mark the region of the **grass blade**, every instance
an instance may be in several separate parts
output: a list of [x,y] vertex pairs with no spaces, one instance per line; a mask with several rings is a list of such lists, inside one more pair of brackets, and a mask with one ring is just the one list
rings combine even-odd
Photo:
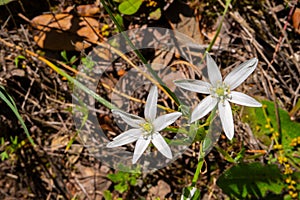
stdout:
[[4,101],[10,108],[14,113],[19,121],[20,121],[21,125],[24,130],[27,137],[30,143],[34,146],[36,145],[31,137],[29,132],[26,126],[24,121],[19,113],[15,103],[11,96],[6,92],[5,88],[1,85],[0,84],[0,88],[6,93],[4,94],[0,89],[0,99]]

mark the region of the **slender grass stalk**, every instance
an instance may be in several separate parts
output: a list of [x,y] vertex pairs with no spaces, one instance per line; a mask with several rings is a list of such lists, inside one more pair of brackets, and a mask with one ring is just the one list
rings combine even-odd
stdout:
[[22,128],[23,128],[28,139],[30,143],[34,146],[36,145],[31,137],[29,132],[26,126],[24,121],[18,111],[18,109],[12,97],[6,92],[5,88],[1,85],[0,84],[0,89],[2,89],[5,93],[5,94],[0,90],[0,99],[4,101],[10,108],[14,113],[21,124]]
[[151,75],[152,75],[164,89],[164,91],[167,93],[171,100],[173,100],[178,106],[181,105],[181,104],[179,100],[176,96],[165,84],[162,80],[149,65],[146,64],[148,63],[144,56],[142,55],[138,49],[136,49],[134,45],[128,37],[126,33],[123,29],[122,27],[114,16],[111,10],[104,0],[100,0],[105,9],[108,13],[110,17],[113,21],[115,25],[116,25],[119,31],[125,39],[136,54],[146,66]]
[[[90,95],[99,102],[103,105],[110,109],[116,109],[116,106],[111,103],[105,99],[100,96],[96,93],[85,86],[71,76],[66,73],[66,72],[55,65],[54,64],[43,57],[39,56],[37,56],[37,58],[45,63],[55,71],[62,76],[66,78],[70,82],[80,89],[87,93],[89,95]],[[36,54],[32,52],[29,54],[33,54],[37,55]],[[28,51],[27,49],[26,51]]]
[[85,86],[71,76],[67,74],[64,70],[61,69],[51,62],[45,58],[27,49],[23,49],[22,47],[12,44],[0,38],[0,42],[9,47],[17,49],[22,51],[29,55],[34,57],[41,61],[47,65],[51,68],[56,72],[67,79],[69,82],[73,84],[77,87],[85,92],[90,95],[100,103],[106,107],[110,109],[116,109],[117,107],[105,99],[100,96],[96,93]]

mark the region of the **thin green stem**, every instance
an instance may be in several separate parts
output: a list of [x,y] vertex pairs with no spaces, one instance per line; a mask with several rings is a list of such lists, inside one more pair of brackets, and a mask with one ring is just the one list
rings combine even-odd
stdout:
[[108,13],[110,17],[113,21],[114,23],[117,27],[119,31],[125,39],[136,54],[141,60],[145,65],[150,73],[155,79],[166,91],[177,105],[181,105],[180,101],[179,100],[176,96],[165,84],[159,76],[155,72],[151,67],[151,66],[146,64],[148,63],[147,61],[143,55],[142,55],[138,49],[136,49],[134,45],[131,41],[127,35],[124,31],[122,27],[114,16],[111,10],[104,0],[101,0],[101,2],[105,9]]
[[228,11],[229,6],[231,2],[231,0],[227,0],[226,3],[223,13],[220,23],[214,36],[212,40],[204,53],[204,55],[201,62],[202,64],[204,57],[205,59],[206,54],[211,50],[216,41],[216,40],[220,33],[222,26],[223,22]]
[[85,86],[75,79],[59,68],[57,66],[56,71],[57,73],[64,77],[68,79],[69,83],[70,82],[80,89],[84,91],[89,95],[90,95],[99,102],[106,107],[110,109],[116,109],[117,107],[105,99],[100,96],[96,93]]
[[[228,11],[229,6],[231,2],[231,0],[227,0],[226,3],[225,8],[223,12],[222,18],[213,39],[212,40],[204,53],[204,55],[201,61],[202,64],[204,57],[205,59],[206,53],[207,53],[211,50],[221,30],[223,22],[225,18],[225,16]],[[196,184],[200,174],[204,161],[204,155],[205,155],[202,148],[202,143],[201,141],[200,147],[198,163],[197,168],[192,181],[192,185],[194,188]]]
[[205,155],[202,148],[202,141],[200,144],[199,156],[198,159],[198,163],[196,171],[192,180],[192,187],[195,187],[197,182],[199,178],[199,176],[201,172],[202,167],[204,162],[204,155]]
[[226,3],[225,8],[223,12],[222,18],[218,27],[216,33],[213,38],[206,50],[206,52],[209,52],[212,48],[214,44],[215,43],[218,36],[221,30],[223,22],[225,18],[226,13],[227,14],[229,6],[231,2],[231,0],[227,0]]

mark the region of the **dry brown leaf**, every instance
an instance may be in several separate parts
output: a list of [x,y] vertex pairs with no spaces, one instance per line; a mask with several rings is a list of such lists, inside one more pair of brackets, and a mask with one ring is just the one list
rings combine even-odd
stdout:
[[89,4],[87,5],[80,5],[76,7],[76,8],[78,15],[83,16],[93,16],[99,13],[100,11],[100,7],[94,4]]
[[71,165],[72,164],[76,163],[79,158],[81,153],[83,150],[83,146],[78,144],[72,144],[69,150],[68,151],[69,155],[70,154],[68,157],[68,161]]
[[80,17],[68,14],[55,14],[57,15],[49,14],[45,14],[36,17],[31,21],[34,28],[38,30],[36,32],[34,35],[34,39],[39,47],[51,50],[55,50],[62,51],[60,50],[75,51],[73,50],[80,51],[91,46],[91,44],[87,41],[95,42],[99,39],[98,34],[99,36],[100,25],[97,20],[89,17]]
[[170,188],[169,184],[168,184],[162,180],[159,180],[157,184],[158,185],[151,188],[150,189],[148,194],[147,199],[152,199],[152,197],[159,197],[161,199],[165,199],[165,196],[169,193],[171,192],[171,188]]
[[51,150],[52,152],[57,150],[61,148],[64,148],[68,143],[70,139],[69,136],[65,135],[63,136],[57,136],[52,139],[51,144]]
[[94,4],[88,4],[86,5],[80,5],[75,8],[74,6],[70,6],[68,7],[61,12],[66,13],[70,13],[75,10],[76,10],[76,14],[79,16],[86,17],[92,17],[99,13],[100,13],[100,7]]
[[300,9],[298,8],[296,8],[292,17],[293,24],[293,28],[294,27],[296,32],[299,34],[300,34]]
[[199,30],[199,26],[198,23],[199,23],[195,17],[187,17],[181,14],[179,14],[181,21],[172,25],[176,28],[174,29],[190,37],[194,40],[199,44],[203,44],[204,38],[202,34]]

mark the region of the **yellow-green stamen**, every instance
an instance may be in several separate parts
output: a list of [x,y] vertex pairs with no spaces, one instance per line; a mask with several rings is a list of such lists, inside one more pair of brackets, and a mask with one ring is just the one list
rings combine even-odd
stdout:
[[218,84],[217,87],[211,89],[212,93],[212,96],[219,99],[220,101],[224,101],[226,99],[231,98],[229,97],[230,91],[230,89],[226,84],[222,83],[220,84]]
[[142,127],[144,131],[143,135],[145,139],[149,138],[147,137],[153,134],[154,129],[153,124],[149,122],[146,122],[140,126]]

